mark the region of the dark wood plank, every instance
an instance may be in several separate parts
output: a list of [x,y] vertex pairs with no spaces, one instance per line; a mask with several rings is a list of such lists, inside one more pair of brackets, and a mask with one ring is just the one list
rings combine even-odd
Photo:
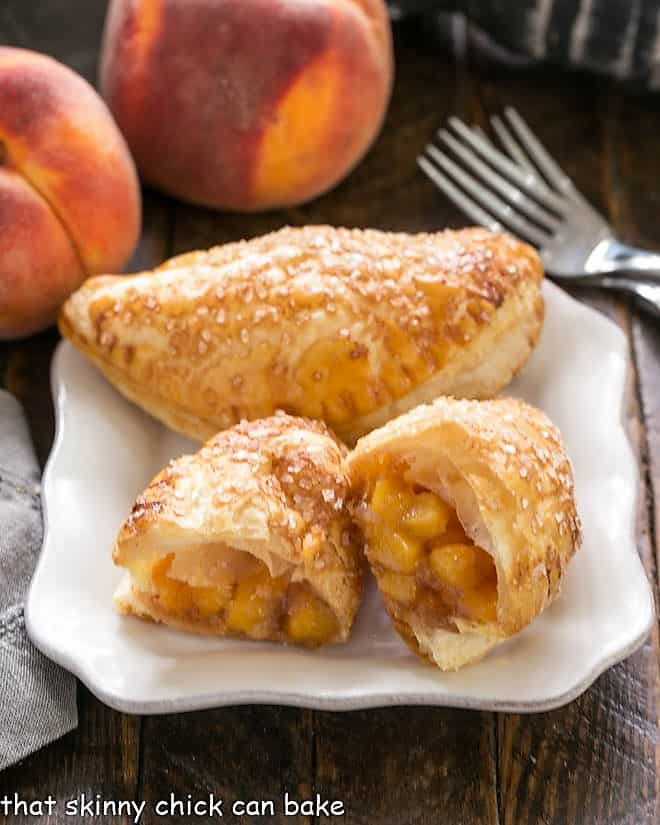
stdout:
[[347,714],[316,714],[316,790],[324,795],[343,800],[346,806],[347,821],[353,825],[435,825],[439,823],[452,823],[488,825],[499,822],[496,794],[495,731],[493,714],[438,708],[419,708],[407,707],[356,712]]
[[166,196],[151,189],[143,189],[143,206],[142,229],[139,243],[133,255],[125,268],[125,272],[137,272],[152,268],[172,254],[173,232],[176,203]]
[[70,66],[94,84],[96,80],[97,57],[108,0],[73,3],[69,0],[51,0],[47,3],[31,2],[24,0],[4,0],[0,6],[0,43],[46,53]]
[[50,394],[50,363],[53,351],[59,340],[59,335],[55,329],[51,328],[39,334],[18,342],[0,343],[0,349],[3,354],[4,364],[0,380],[0,386],[6,388],[20,400],[24,408],[33,440],[39,463],[43,467],[50,451],[54,433],[54,424],[53,409]]
[[[655,96],[624,97],[615,95],[606,113],[608,128],[608,171],[611,182],[611,208],[613,220],[623,240],[650,249],[660,250],[660,230],[657,217],[660,200],[660,159],[657,149],[657,133],[660,126],[660,103]],[[651,528],[656,552],[654,573],[658,576],[658,540],[660,535],[660,382],[657,377],[660,360],[660,327],[657,320],[636,312],[633,319],[633,349],[638,375],[640,401],[644,416],[645,430],[644,435],[643,470],[650,488]]]
[[[95,79],[97,58],[106,6],[105,0],[81,5],[73,15],[70,0],[54,0],[48,4],[27,3],[22,0],[4,0],[0,7],[0,44],[25,48],[46,53],[70,66],[93,83]],[[49,367],[51,355],[59,337],[52,329],[24,341],[11,344],[0,342],[0,386],[5,386],[21,398],[26,409],[40,463],[44,463],[50,449],[53,433],[52,409],[49,403]]]
[[[612,96],[606,115],[608,142],[608,169],[611,182],[610,199],[613,224],[624,241],[651,249],[660,250],[660,232],[656,217],[660,193],[660,160],[653,138],[660,126],[660,105],[657,99],[649,95],[624,98],[620,93]],[[634,363],[635,401],[640,413],[641,424],[634,433],[641,460],[642,479],[646,489],[645,514],[641,539],[643,556],[648,574],[654,579],[656,605],[660,604],[660,386],[658,379],[660,359],[660,329],[656,320],[636,311],[632,317],[632,343]],[[649,717],[655,716],[655,735],[654,748],[649,748],[648,764],[656,765],[655,792],[649,800],[650,818],[657,822],[660,818],[660,674],[658,650],[658,628],[656,624],[653,640],[655,648],[644,673],[649,687],[651,705]]]
[[149,803],[143,821],[147,825],[163,822],[180,823],[218,821],[207,815],[197,819],[173,808],[176,814],[164,820],[157,815],[156,804],[170,799],[170,794],[185,803],[187,799],[207,801],[211,794],[224,801],[223,822],[234,823],[259,820],[254,817],[234,815],[231,810],[237,801],[273,801],[274,815],[265,816],[263,821],[271,823],[309,823],[312,817],[301,815],[286,815],[283,806],[285,792],[299,801],[310,797],[313,791],[313,744],[311,712],[299,709],[263,706],[248,706],[163,717],[144,718],[143,764],[138,796]]
[[[501,714],[498,720],[499,782],[502,822],[603,823],[657,823],[658,801],[658,640],[656,632],[640,652],[605,673],[588,692],[571,704],[550,713],[528,716]],[[480,70],[479,92],[483,108],[482,119],[509,103],[517,107],[559,162],[596,206],[616,220],[616,205],[612,200],[610,124],[601,116],[607,106],[608,88],[603,82],[587,76],[567,76],[547,69],[518,73],[484,65]],[[575,297],[583,297],[622,326],[630,338],[630,312],[622,301],[574,290]],[[642,478],[638,546],[648,572],[653,574],[650,516],[646,496],[647,489]],[[644,429],[636,394],[636,379],[632,371],[628,426],[640,454],[645,454]]]

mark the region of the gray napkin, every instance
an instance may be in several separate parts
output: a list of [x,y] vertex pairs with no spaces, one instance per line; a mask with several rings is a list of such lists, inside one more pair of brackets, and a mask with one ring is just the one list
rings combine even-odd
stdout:
[[23,603],[41,546],[42,524],[39,491],[39,471],[21,407],[13,396],[0,390],[0,771],[76,727],[77,717],[75,679],[46,658],[33,647],[26,634],[23,610]]

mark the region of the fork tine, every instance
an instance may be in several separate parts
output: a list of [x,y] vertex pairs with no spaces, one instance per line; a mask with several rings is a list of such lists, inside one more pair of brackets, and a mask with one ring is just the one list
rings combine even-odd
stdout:
[[475,124],[472,127],[472,131],[483,140],[486,142],[490,142],[488,136],[484,130],[481,126]]
[[489,142],[483,140],[475,134],[461,121],[455,117],[450,117],[449,123],[459,136],[463,138],[476,152],[521,189],[561,216],[566,208],[565,200],[559,195],[551,191],[538,175],[521,168]]
[[550,155],[519,114],[513,107],[507,107],[504,112],[508,120],[524,147],[548,180],[556,189],[572,199],[583,200],[572,181],[563,171]]
[[505,229],[498,221],[462,192],[435,168],[429,159],[422,154],[417,159],[418,165],[431,181],[452,201],[477,224],[484,226],[494,232],[500,232]]
[[486,144],[495,149],[497,148],[493,140],[488,134],[482,127],[475,124],[471,128],[472,132],[478,137]]
[[547,244],[550,239],[549,235],[521,216],[511,206],[465,172],[447,156],[435,147],[431,145],[427,147],[427,152],[439,167],[452,177],[462,188],[501,222],[521,236],[540,246]]
[[[526,195],[523,190],[513,185],[500,175],[494,171],[471,150],[462,144],[449,133],[443,130],[437,134],[467,166],[493,189],[533,220],[551,232],[558,230],[560,221],[542,208],[531,198]],[[435,154],[438,150],[430,145],[427,150],[436,160]]]
[[512,158],[522,167],[526,169],[531,173],[536,174],[537,170],[512,136],[499,116],[495,115],[491,117],[491,124],[501,143]]

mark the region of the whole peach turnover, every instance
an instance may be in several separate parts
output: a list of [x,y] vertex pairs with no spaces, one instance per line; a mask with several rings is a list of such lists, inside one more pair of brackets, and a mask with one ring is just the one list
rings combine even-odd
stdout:
[[136,171],[127,147],[104,102],[83,78],[49,57],[23,49],[0,47],[0,340],[29,334],[51,323],[61,303],[88,275],[120,270],[132,252],[140,231],[140,192]]
[[207,206],[249,211],[305,202],[338,183],[362,157],[380,129],[390,95],[393,67],[390,27],[384,0],[112,0],[106,24],[101,67],[101,88],[131,148],[144,179],[177,196]]

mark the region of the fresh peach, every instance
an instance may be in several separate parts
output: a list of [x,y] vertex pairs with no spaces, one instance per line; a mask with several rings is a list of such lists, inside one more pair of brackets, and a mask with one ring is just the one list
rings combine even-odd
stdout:
[[28,334],[52,322],[59,304],[90,274],[120,271],[134,248],[140,231],[140,192],[136,171],[127,147],[104,102],[83,78],[49,57],[22,49],[0,47],[0,339]]
[[186,200],[213,207],[250,211],[294,204],[308,200],[337,184],[362,157],[380,129],[391,91],[393,64],[390,27],[384,0],[111,0],[104,36],[101,66],[101,89],[130,146],[145,180]]

